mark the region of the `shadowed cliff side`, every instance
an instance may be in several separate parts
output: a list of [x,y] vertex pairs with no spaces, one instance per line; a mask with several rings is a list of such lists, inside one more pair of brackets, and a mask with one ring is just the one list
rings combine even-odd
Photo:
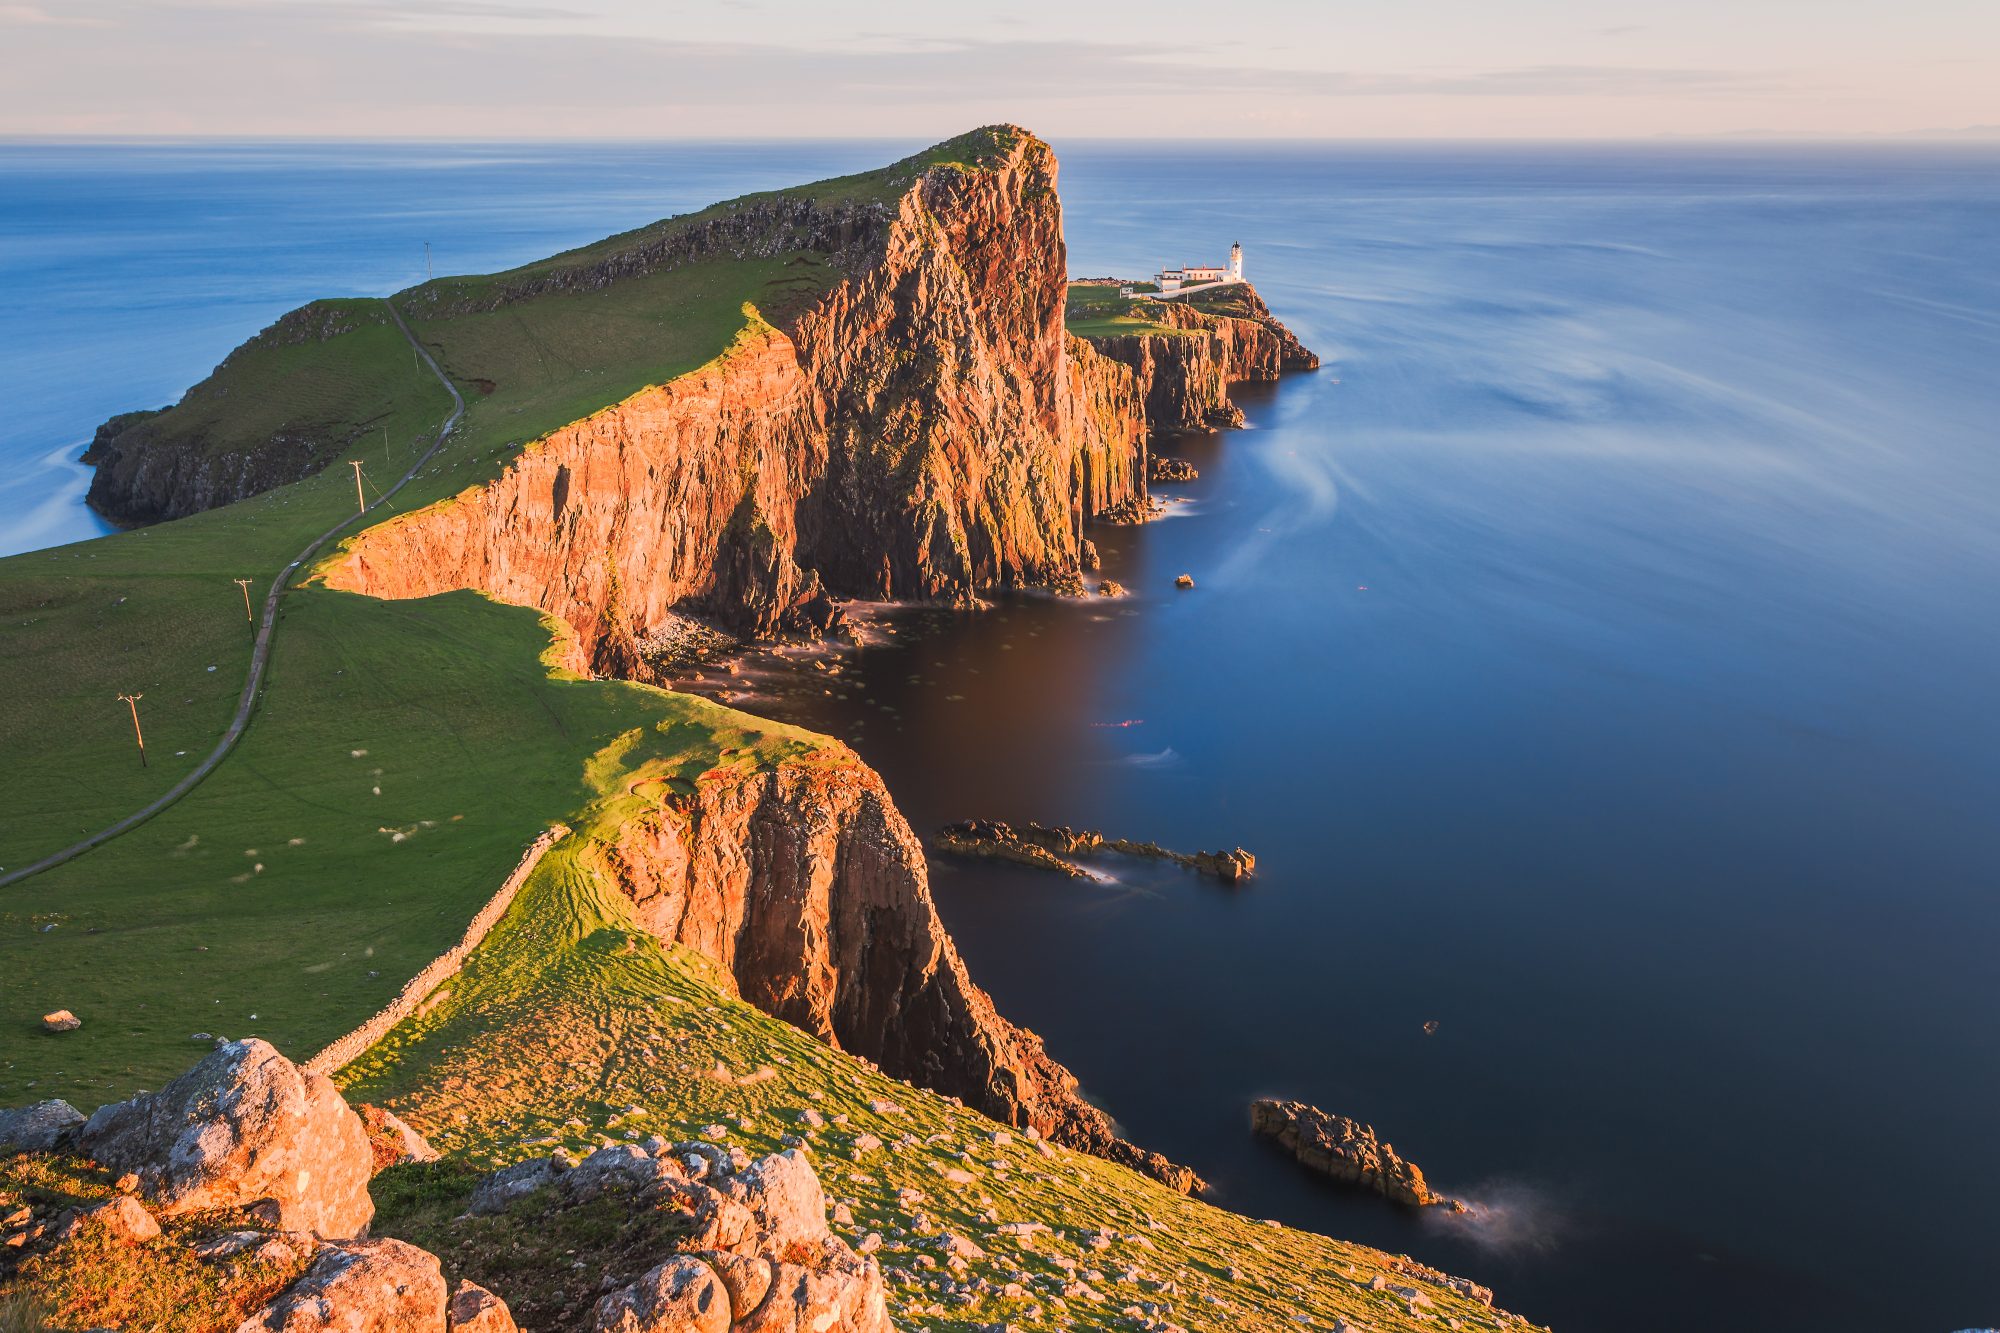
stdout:
[[1201,1186],[1196,1174],[1119,1138],[1109,1117],[1080,1097],[1074,1076],[1046,1053],[1039,1037],[1008,1022],[971,978],[934,909],[922,847],[875,773],[843,746],[835,745],[769,769],[705,775],[692,795],[669,795],[654,811],[625,819],[598,844],[607,872],[632,902],[636,923],[663,942],[684,944],[717,963],[745,1000],[845,1050],[867,1057],[895,1076],[953,1096],[1011,1126],[1033,1129],[1055,1141],[1137,1168],[1184,1192]]

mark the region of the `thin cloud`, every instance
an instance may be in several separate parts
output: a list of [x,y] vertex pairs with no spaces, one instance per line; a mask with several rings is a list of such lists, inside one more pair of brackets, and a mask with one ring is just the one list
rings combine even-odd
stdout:
[[41,6],[32,4],[0,4],[0,26],[14,26],[99,27],[106,26],[105,20],[96,17],[52,14]]

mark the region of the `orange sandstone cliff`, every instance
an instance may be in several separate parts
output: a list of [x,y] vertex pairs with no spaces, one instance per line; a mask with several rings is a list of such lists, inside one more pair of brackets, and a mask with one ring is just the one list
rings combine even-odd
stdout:
[[1226,288],[1210,308],[1200,309],[1178,302],[1158,302],[1146,306],[1148,320],[1180,331],[1174,334],[1117,334],[1094,337],[1090,343],[1101,354],[1133,371],[1136,391],[1149,426],[1160,432],[1187,432],[1242,425],[1242,413],[1231,401],[1227,389],[1232,383],[1276,380],[1283,372],[1316,369],[1320,362],[1269,310],[1251,287]]
[[[1025,130],[982,130],[979,160],[913,169],[888,198],[820,202],[793,194],[746,200],[592,261],[522,271],[488,286],[399,297],[415,323],[613,283],[706,259],[772,259],[807,250],[826,259],[833,280],[782,311],[750,309],[731,349],[703,368],[641,391],[532,441],[491,481],[357,535],[320,572],[329,585],[379,597],[418,597],[468,586],[560,616],[574,630],[578,668],[643,677],[637,642],[675,613],[701,614],[754,637],[822,634],[838,619],[837,598],[969,600],[984,591],[1074,579],[1087,520],[1145,498],[1149,409],[1165,427],[1211,415],[1232,380],[1272,377],[1311,358],[1260,306],[1242,318],[1163,308],[1163,319],[1199,332],[1167,348],[1099,350],[1065,331],[1066,260],[1054,154]],[[1200,1185],[1194,1174],[1123,1140],[1034,1035],[1008,1023],[969,977],[931,902],[923,851],[873,771],[844,751],[752,776],[722,774],[625,826],[604,857],[650,931],[715,959],[748,1000],[899,1075],[962,1099],[1001,1120],[1140,1168],[1184,1190]]]
[[1027,132],[1002,127],[993,153],[975,166],[939,165],[917,173],[882,216],[853,211],[820,217],[795,200],[755,201],[683,239],[676,254],[620,262],[669,264],[711,253],[772,255],[807,242],[837,254],[842,277],[776,325],[755,314],[730,351],[704,369],[641,392],[535,441],[490,484],[359,535],[324,573],[330,585],[390,598],[472,587],[564,617],[596,670],[630,674],[632,639],[673,610],[703,613],[753,637],[823,632],[836,616],[832,597],[966,599],[984,590],[1041,584],[1076,573],[1084,522],[1108,507],[1144,495],[1146,425],[1131,373],[1064,332],[1065,253],[1054,153]]
[[625,822],[602,852],[605,867],[634,904],[638,924],[665,942],[682,944],[715,961],[749,1002],[896,1075],[958,1098],[997,1119],[1142,1170],[1183,1191],[1200,1186],[1194,1173],[1123,1140],[1105,1113],[1081,1098],[1075,1077],[1046,1053],[1039,1037],[1007,1021],[971,977],[934,909],[922,846],[874,772],[843,746],[752,774],[718,772],[646,816]]

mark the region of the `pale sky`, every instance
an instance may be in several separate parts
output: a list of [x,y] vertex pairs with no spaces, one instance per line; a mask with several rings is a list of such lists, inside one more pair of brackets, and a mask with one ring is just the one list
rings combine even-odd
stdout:
[[0,134],[194,135],[461,138],[941,137],[978,124],[1013,120],[1050,137],[1637,137],[1755,133],[1843,135],[2000,134],[2000,0],[1227,0],[1029,0],[971,7],[934,0],[386,0],[0,0]]

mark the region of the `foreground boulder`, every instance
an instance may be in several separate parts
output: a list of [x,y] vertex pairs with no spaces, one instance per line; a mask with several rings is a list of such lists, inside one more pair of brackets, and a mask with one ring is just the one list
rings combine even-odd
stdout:
[[[797,1148],[755,1160],[702,1141],[672,1145],[651,1141],[604,1146],[576,1162],[561,1154],[517,1164],[484,1177],[469,1198],[460,1251],[479,1252],[482,1220],[506,1215],[503,1234],[596,1232],[605,1237],[596,1253],[580,1255],[591,1284],[563,1292],[545,1286],[516,1307],[531,1326],[579,1327],[605,1333],[891,1333],[882,1272],[828,1228],[826,1195],[809,1159]],[[672,1234],[646,1245],[633,1242],[649,1219],[674,1217]]]
[[1420,1169],[1378,1138],[1372,1127],[1300,1102],[1260,1098],[1252,1104],[1252,1129],[1292,1152],[1303,1165],[1336,1180],[1380,1193],[1393,1201],[1419,1207],[1439,1205],[1463,1212],[1464,1204],[1433,1192]]
[[327,1077],[302,1070],[264,1041],[253,1039],[224,1044],[163,1089],[102,1107],[76,1132],[77,1147],[104,1167],[139,1175],[141,1192],[157,1213],[168,1216],[208,1208],[252,1208],[265,1212],[273,1225],[335,1239],[363,1235],[374,1213],[367,1186],[371,1173],[371,1152],[364,1126]]
[[237,1333],[373,1333],[403,1330],[419,1333],[445,1330],[448,1291],[438,1258],[421,1249],[394,1239],[336,1243],[322,1247],[302,1276],[272,1302],[238,1326]]

